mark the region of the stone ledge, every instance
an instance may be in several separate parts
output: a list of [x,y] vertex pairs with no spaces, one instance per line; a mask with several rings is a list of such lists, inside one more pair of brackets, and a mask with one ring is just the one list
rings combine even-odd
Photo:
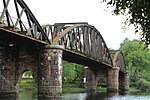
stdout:
[[[18,97],[18,92],[0,92],[0,98],[9,98],[13,98],[13,99]],[[10,99],[10,100],[11,100],[12,99]]]
[[46,45],[43,47],[39,49],[64,49],[64,46],[62,45]]

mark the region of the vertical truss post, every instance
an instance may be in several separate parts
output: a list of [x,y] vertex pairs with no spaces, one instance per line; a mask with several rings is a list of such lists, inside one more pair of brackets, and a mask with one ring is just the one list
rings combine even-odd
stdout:
[[[19,11],[17,3],[17,0],[14,0],[14,4],[15,4],[16,11],[18,18],[20,18]],[[23,28],[21,20],[19,22],[21,31],[23,31]]]
[[33,30],[35,26],[35,24],[31,25],[31,26],[27,31],[27,35],[33,35]]
[[36,38],[38,30],[37,32],[37,26],[35,24],[34,29],[34,33],[32,34],[34,39],[35,38]]
[[[0,17],[0,22],[1,22],[3,18],[5,13],[6,13],[7,8],[10,1],[11,0],[7,0],[6,6],[4,8],[2,13]],[[4,0],[4,2],[5,2],[5,1]]]
[[20,13],[19,17],[16,22],[14,27],[15,29],[18,24],[20,20],[21,22],[21,18],[23,13],[25,9],[22,9],[21,13]]
[[9,0],[8,1],[6,4],[5,0],[3,0],[4,8],[6,8],[5,14],[6,12],[7,23],[9,27],[10,25],[9,13],[7,9],[9,2]]

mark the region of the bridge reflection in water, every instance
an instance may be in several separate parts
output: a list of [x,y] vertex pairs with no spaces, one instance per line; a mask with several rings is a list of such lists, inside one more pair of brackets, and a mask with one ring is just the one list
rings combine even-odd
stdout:
[[[44,99],[44,98],[40,100],[149,100],[150,100],[150,96],[149,93],[138,92],[134,92],[128,93],[130,92],[120,93],[109,93],[102,92],[98,93],[91,94],[85,93],[77,93],[69,94],[71,93],[63,94],[62,98],[55,98],[51,99],[53,98],[49,99],[51,98]],[[37,99],[37,95],[36,95],[31,92],[23,92],[19,93],[19,98],[15,99],[9,98],[2,98],[4,99],[0,98],[0,100],[38,100],[40,99]]]
[[[120,95],[118,94],[120,93],[108,93],[104,92],[92,93],[69,93],[63,94],[62,98],[58,97],[57,99],[57,97],[53,98],[43,98],[39,99],[37,98],[37,94],[33,93],[32,91],[28,91],[28,92],[23,91],[19,93],[19,97],[17,98],[6,98],[0,99],[1,100],[105,100],[103,99],[107,100],[113,98]],[[121,95],[126,95],[129,93],[123,94],[121,92]],[[115,99],[118,100],[120,99]]]

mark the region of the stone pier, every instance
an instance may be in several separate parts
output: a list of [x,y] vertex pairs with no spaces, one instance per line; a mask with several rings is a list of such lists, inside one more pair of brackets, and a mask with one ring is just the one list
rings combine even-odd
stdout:
[[15,53],[15,48],[8,45],[6,45],[2,43],[0,43],[0,98],[10,97],[15,98],[17,97],[18,91],[18,87],[16,83],[15,74],[15,55],[16,51]]
[[129,75],[126,73],[122,73],[119,77],[119,86],[120,90],[125,91],[129,91]]
[[113,92],[118,92],[118,88],[119,84],[118,80],[119,72],[119,68],[117,67],[112,67],[114,68],[109,68],[107,74],[108,74],[107,77],[107,91],[108,93]]
[[61,97],[62,91],[62,59],[63,47],[58,45],[52,45],[54,46],[50,45],[52,46],[45,46],[45,47],[40,49],[39,54],[39,61],[38,78],[38,97],[41,98],[56,98]]
[[85,76],[86,80],[84,84],[84,86],[87,90],[87,92],[95,92],[96,90],[96,76],[93,69],[90,67],[86,67],[83,69],[85,69],[84,73],[85,71]]

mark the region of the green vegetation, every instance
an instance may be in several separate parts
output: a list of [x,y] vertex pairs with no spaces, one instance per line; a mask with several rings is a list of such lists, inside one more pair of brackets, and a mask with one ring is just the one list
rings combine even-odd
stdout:
[[28,80],[24,79],[20,81],[22,82],[19,83],[19,88],[22,90],[35,90],[37,87],[35,81],[32,79],[29,80],[28,78]]
[[85,92],[85,88],[84,90],[83,85],[84,70],[84,66],[72,63],[66,62],[68,61],[63,61],[63,77],[62,75],[63,79],[63,90],[62,88],[63,93],[68,93],[66,92],[70,93]]
[[29,70],[29,71],[24,72],[22,77],[25,78],[33,78],[32,75],[32,71]]
[[29,71],[24,72],[22,76],[22,79],[19,84],[19,88],[22,90],[36,90],[37,86],[37,85],[34,79],[33,80],[32,71],[29,70]]
[[78,85],[80,84],[74,83],[67,83],[63,84],[63,87],[62,92],[65,93],[78,93],[81,92],[79,93],[85,92],[85,89],[82,87]]
[[81,84],[83,80],[84,74],[84,67],[81,65],[76,64],[72,63],[68,63],[67,61],[63,61],[63,83],[69,83],[73,82],[74,83],[75,82],[79,84]]
[[[86,91],[83,85],[84,70],[84,66],[72,63],[71,63],[64,61],[63,62],[63,84],[62,88],[63,87],[62,91],[64,92],[62,93],[75,93],[84,92]],[[23,75],[23,79],[20,83],[19,85],[20,89],[33,90],[35,90],[37,86],[36,85],[35,81],[33,80],[32,73],[31,71],[26,71]],[[99,85],[98,87],[97,85],[97,91],[104,91],[107,89],[105,88],[104,88]]]
[[[82,92],[86,90],[83,87],[83,83],[84,71],[84,67],[81,65],[76,64],[67,62],[65,61],[63,61],[63,77],[62,75],[63,81],[63,92]],[[23,76],[23,80],[22,80],[19,85],[20,89],[36,89],[37,86],[36,85],[35,81],[33,80],[32,73],[31,71],[27,71],[23,74],[22,78]]]
[[[123,52],[125,58],[126,66],[127,66],[126,68],[129,74],[130,80],[130,87],[135,87],[133,88],[139,89],[143,91],[150,91],[150,59],[150,51],[149,49],[145,47],[144,43],[140,42],[141,41],[135,40],[131,41],[127,39],[126,38],[120,46],[120,50]],[[85,90],[83,87],[84,68],[84,66],[76,64],[63,61],[63,93],[70,92],[85,92]],[[22,80],[20,84],[20,88],[26,88],[24,89],[32,88],[30,87],[36,88],[36,85],[34,81],[32,80]],[[105,91],[106,89],[105,84],[103,83],[99,83],[97,87],[97,91]],[[32,73],[31,71],[28,71],[23,74],[23,78],[30,77],[31,79]],[[113,58],[113,55],[112,56]]]
[[[126,38],[120,46],[120,49],[123,53],[125,58],[126,66],[127,66],[126,68],[129,74],[130,80],[130,85],[131,87],[135,87],[138,89],[145,91],[149,91],[150,89],[150,59],[150,51],[147,47],[146,49],[144,43],[140,42],[141,41],[135,40],[131,41],[127,39]],[[63,61],[63,92],[84,92],[85,90],[83,87],[84,68],[84,66],[76,64]],[[35,87],[36,87],[35,82],[32,80],[23,80],[22,82],[21,80],[20,87],[22,88]],[[104,85],[102,82],[97,88],[98,91],[105,91]],[[23,74],[24,77],[31,77],[32,73],[31,71],[28,71]]]
[[137,87],[137,88],[142,90],[145,91],[149,91],[150,89],[150,60],[149,61],[150,57],[150,51],[147,47],[146,49],[144,43],[140,42],[137,40],[129,41],[131,40],[125,39],[123,43],[121,45],[120,49],[124,54],[125,59],[127,68],[130,78],[130,86],[133,87]]

